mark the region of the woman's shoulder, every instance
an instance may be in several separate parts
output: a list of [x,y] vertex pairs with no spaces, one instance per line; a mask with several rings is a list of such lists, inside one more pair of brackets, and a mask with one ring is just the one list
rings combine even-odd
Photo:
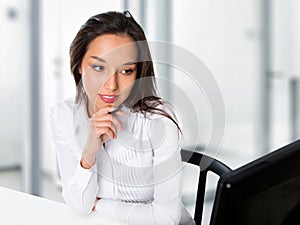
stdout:
[[54,103],[50,106],[50,111],[54,112],[57,111],[66,111],[73,110],[74,106],[76,105],[74,99],[72,98],[66,98],[68,99],[64,99]]
[[175,106],[168,102],[163,101],[161,102],[155,106],[155,110],[152,112],[147,113],[147,117],[152,120],[155,119],[163,119],[167,118],[167,115],[171,117],[176,121],[179,119],[178,116],[179,115],[177,111]]
[[58,120],[62,120],[70,118],[72,116],[74,107],[76,107],[76,102],[75,104],[74,98],[69,98],[67,99],[61,100],[52,104],[50,107],[50,118],[53,119]]
[[161,123],[166,125],[169,124],[175,125],[174,121],[175,122],[176,122],[179,127],[181,127],[181,118],[177,108],[172,104],[168,102],[164,101],[154,102],[156,101],[151,101],[151,104],[154,109],[155,110],[150,110],[146,112],[136,112],[137,116],[136,117],[143,121],[144,121],[146,127],[147,124],[150,125],[154,123]]

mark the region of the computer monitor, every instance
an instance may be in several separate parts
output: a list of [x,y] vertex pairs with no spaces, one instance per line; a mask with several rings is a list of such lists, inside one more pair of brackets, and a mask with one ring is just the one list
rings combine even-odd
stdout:
[[224,175],[219,180],[214,203],[210,223],[210,225],[300,225],[300,140],[299,140],[266,155]]

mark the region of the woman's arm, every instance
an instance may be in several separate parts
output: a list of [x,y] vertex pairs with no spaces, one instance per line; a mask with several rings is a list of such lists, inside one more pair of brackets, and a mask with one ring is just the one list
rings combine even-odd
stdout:
[[[51,108],[50,112],[50,116],[51,134],[56,151],[62,187],[62,194],[67,205],[69,205],[73,210],[82,215],[86,215],[90,213],[93,207],[98,189],[97,182],[97,176],[96,165],[89,169],[84,169],[80,164],[80,157],[78,154],[79,149],[76,148],[74,141],[70,140],[70,135],[66,135],[66,134],[61,121],[67,122],[64,119],[64,114],[67,114],[71,109],[67,108],[69,107],[62,104],[61,105],[57,105]],[[70,130],[71,135],[72,130]]]

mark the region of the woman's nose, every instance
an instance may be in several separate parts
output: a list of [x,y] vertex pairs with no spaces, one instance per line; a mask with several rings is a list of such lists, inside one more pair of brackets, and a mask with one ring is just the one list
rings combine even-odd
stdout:
[[114,91],[118,89],[118,85],[117,74],[116,72],[110,75],[105,83],[104,87],[106,87],[104,88],[110,91]]

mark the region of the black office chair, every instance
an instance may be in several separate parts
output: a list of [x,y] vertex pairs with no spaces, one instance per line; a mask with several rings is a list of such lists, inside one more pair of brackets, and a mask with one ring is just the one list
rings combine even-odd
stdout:
[[197,194],[196,199],[196,204],[194,216],[194,219],[197,225],[201,225],[204,201],[206,183],[207,173],[209,171],[213,172],[219,176],[228,172],[232,170],[231,169],[223,163],[215,159],[198,152],[195,152],[187,150],[182,149],[181,152],[182,161],[199,166],[201,168],[200,169]]

